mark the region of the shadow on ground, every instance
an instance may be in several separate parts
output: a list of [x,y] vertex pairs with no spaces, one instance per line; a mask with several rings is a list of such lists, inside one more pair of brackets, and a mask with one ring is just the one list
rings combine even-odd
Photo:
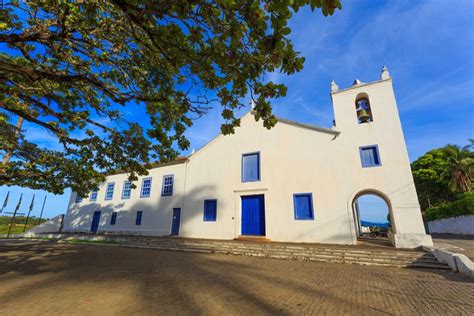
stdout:
[[230,314],[323,313],[364,313],[376,314],[449,313],[472,314],[474,310],[474,282],[455,273],[381,267],[294,261],[258,258],[136,249],[131,249],[114,246],[62,244],[26,241],[20,242],[0,241],[0,312],[4,314],[46,313],[61,314],[69,313],[78,314],[104,311],[115,314],[145,313]]

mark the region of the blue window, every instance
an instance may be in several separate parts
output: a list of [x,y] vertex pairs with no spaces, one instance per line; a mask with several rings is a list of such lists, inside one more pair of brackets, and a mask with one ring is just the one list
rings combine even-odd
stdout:
[[117,216],[117,212],[113,212],[111,218],[110,226],[111,225],[115,225],[116,223]]
[[77,194],[75,199],[75,203],[81,203],[83,199],[79,194]]
[[312,195],[311,193],[304,193],[300,194],[295,194],[293,195],[294,199],[294,207],[295,219],[298,220],[313,220],[314,218],[313,208]]
[[122,195],[122,199],[129,199],[131,196],[131,182],[129,181],[124,181]]
[[174,176],[172,175],[165,175],[163,178],[162,196],[171,196],[173,193],[173,184]]
[[151,186],[152,178],[145,178],[142,180],[141,197],[149,197],[151,193]]
[[259,153],[250,153],[248,154],[243,154],[242,157],[242,182],[260,181],[260,157]]
[[97,190],[93,190],[90,195],[89,200],[92,201],[96,201],[97,199],[98,194],[98,190],[96,189]]
[[115,183],[111,182],[113,183],[108,183],[106,189],[105,200],[111,200],[113,198],[113,194],[114,188]]
[[367,167],[380,166],[381,164],[378,147],[377,145],[370,145],[372,146],[368,146],[360,147],[360,152],[362,167]]
[[136,223],[134,224],[138,225],[141,225],[142,217],[143,212],[141,211],[137,211],[136,218]]
[[204,221],[216,221],[217,204],[217,200],[213,199],[214,200],[205,200],[204,203]]

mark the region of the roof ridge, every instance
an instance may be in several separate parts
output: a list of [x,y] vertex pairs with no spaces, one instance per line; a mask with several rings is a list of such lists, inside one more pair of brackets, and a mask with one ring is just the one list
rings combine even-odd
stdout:
[[289,124],[309,129],[338,136],[341,132],[330,128],[328,128],[322,127],[310,124],[304,123],[299,122],[287,119],[286,118],[276,117],[278,121]]

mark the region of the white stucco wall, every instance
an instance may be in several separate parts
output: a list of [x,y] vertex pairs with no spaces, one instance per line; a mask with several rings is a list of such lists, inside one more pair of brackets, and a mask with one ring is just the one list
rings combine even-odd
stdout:
[[[342,243],[352,243],[351,232],[345,201],[336,198],[342,194],[341,189],[336,180],[332,180],[332,184],[327,181],[340,177],[338,163],[342,158],[335,155],[339,147],[332,134],[324,133],[280,122],[270,130],[265,129],[249,114],[242,118],[241,125],[234,135],[220,136],[189,158],[187,188],[183,217],[182,236],[195,237],[222,238],[231,239],[241,235],[241,195],[265,194],[266,238],[277,241],[312,241]],[[259,151],[261,163],[261,181],[241,182],[241,164],[242,154]],[[295,220],[294,216],[293,197],[294,193],[313,193],[314,220]],[[203,199],[218,199],[218,214],[216,222],[203,222]],[[327,152],[325,148],[332,148],[331,152]]]
[[461,216],[449,218],[442,219],[428,222],[428,229],[430,233],[444,233],[453,234],[474,235],[474,215],[464,215],[466,216]]
[[[69,204],[69,208],[64,221],[64,231],[90,232],[92,220],[94,211],[101,211],[99,227],[98,232],[121,233],[144,235],[166,235],[170,233],[172,211],[173,207],[182,207],[185,178],[184,174],[185,164],[179,164],[169,165],[149,170],[149,175],[141,177],[134,182],[138,187],[132,190],[130,199],[122,199],[123,182],[127,180],[128,174],[120,174],[108,176],[106,181],[100,185],[97,200],[91,201],[85,197],[81,203],[75,203],[76,193],[72,193]],[[173,196],[161,196],[163,175],[174,175]],[[142,179],[152,177],[150,197],[140,197]],[[115,186],[112,200],[105,200],[106,184],[114,181]],[[143,211],[141,226],[135,225],[136,211]],[[113,212],[117,212],[117,218],[115,226],[110,224],[111,217]]]
[[63,222],[64,214],[61,214],[32,228],[25,232],[25,236],[41,233],[53,233],[60,232]]
[[[141,177],[137,183],[138,189],[134,190],[130,200],[121,200],[122,185],[128,175],[122,174],[109,176],[106,182],[116,182],[113,201],[104,201],[106,183],[101,185],[97,202],[91,202],[85,199],[80,203],[74,203],[75,193],[71,195],[70,206],[64,225],[64,230],[89,231],[94,210],[102,210],[99,232],[134,233],[148,235],[165,235],[170,234],[173,208],[181,207],[180,236],[189,237],[232,239],[241,235],[241,195],[264,194],[265,203],[266,238],[277,241],[311,242],[353,244],[357,242],[356,228],[352,206],[355,199],[363,192],[377,193],[387,201],[391,210],[394,233],[392,240],[401,247],[408,247],[431,243],[431,239],[425,233],[393,91],[391,78],[332,93],[336,125],[335,130],[339,132],[310,128],[281,119],[273,129],[268,130],[249,113],[242,117],[240,126],[233,135],[218,136],[183,163],[151,169],[149,177],[153,177],[151,198],[140,198]],[[242,153],[260,152],[260,181],[241,182]],[[295,220],[293,198],[294,193],[313,193],[314,220]],[[355,99],[359,93],[367,93],[370,100],[374,121],[366,124],[358,124],[355,109]],[[379,149],[382,166],[362,168],[359,147],[377,144]],[[217,199],[217,220],[212,222],[203,221],[204,199]],[[174,191],[171,197],[161,197],[162,177],[166,174],[174,174]],[[141,226],[135,226],[135,217],[138,210],[144,211]],[[110,216],[114,210],[119,213],[116,226],[110,226]]]

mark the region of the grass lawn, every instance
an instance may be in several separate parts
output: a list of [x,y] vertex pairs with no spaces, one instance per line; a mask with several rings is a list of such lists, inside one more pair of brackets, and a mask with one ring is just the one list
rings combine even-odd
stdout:
[[[11,233],[12,234],[18,234],[23,232],[24,226],[26,221],[26,217],[24,216],[17,216],[12,226]],[[11,220],[11,216],[0,216],[0,234],[7,234]],[[25,231],[29,230],[30,229],[38,224],[38,218],[32,217],[30,217]],[[43,219],[42,218],[41,223],[45,222],[45,221],[49,219]]]

